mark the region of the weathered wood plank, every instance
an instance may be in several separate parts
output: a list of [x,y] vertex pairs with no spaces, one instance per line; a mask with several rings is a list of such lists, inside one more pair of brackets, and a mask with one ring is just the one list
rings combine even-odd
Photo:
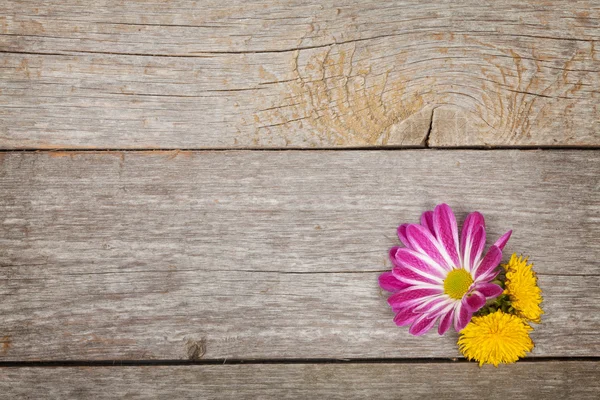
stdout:
[[378,272],[388,269],[387,249],[396,243],[395,226],[404,221],[417,221],[420,212],[443,200],[453,205],[462,219],[468,210],[481,210],[487,217],[490,240],[512,227],[514,234],[505,251],[525,252],[534,259],[546,297],[544,322],[534,334],[537,356],[600,356],[600,292],[598,283],[600,254],[599,205],[600,153],[589,151],[439,151],[416,150],[395,152],[377,151],[323,152],[170,152],[4,153],[0,170],[0,208],[4,214],[0,229],[0,337],[4,337],[0,360],[243,358],[367,357],[457,357],[455,336],[415,338],[394,326],[384,296],[376,285]]
[[111,0],[82,5],[78,0],[56,2],[7,0],[0,5],[0,147],[9,148],[215,148],[398,146],[540,146],[600,146],[600,55],[600,6],[595,1],[557,1],[513,0],[485,4],[479,1],[390,2],[318,1],[273,2],[269,1],[126,2]]
[[191,398],[216,399],[288,399],[295,398],[360,399],[370,398],[385,399],[524,399],[535,398],[573,400],[596,399],[600,388],[600,365],[596,362],[538,362],[517,364],[498,368],[480,368],[475,364],[400,364],[378,363],[374,364],[238,365],[210,365],[153,367],[1,368],[0,398],[6,399],[43,397],[50,399],[79,399],[83,398],[106,399],[122,398],[133,399]]

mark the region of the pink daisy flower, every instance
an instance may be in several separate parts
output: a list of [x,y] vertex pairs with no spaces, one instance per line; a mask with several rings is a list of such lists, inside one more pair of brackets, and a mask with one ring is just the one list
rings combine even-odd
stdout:
[[489,249],[486,255],[482,257],[486,239],[484,218],[480,213],[474,212],[468,215],[463,226],[460,241],[456,219],[452,210],[446,203],[435,207],[435,211],[427,211],[422,214],[420,224],[404,224],[398,227],[399,238],[405,247],[393,247],[390,251],[390,258],[394,266],[392,271],[384,273],[379,277],[379,284],[383,289],[394,293],[389,297],[388,302],[396,314],[394,321],[399,326],[410,325],[409,332],[414,335],[422,335],[431,329],[439,319],[438,334],[443,335],[453,324],[456,331],[462,330],[471,319],[472,315],[485,305],[487,301],[500,295],[504,291],[501,287],[490,282],[500,273],[497,269],[502,257],[502,250],[509,239],[512,231],[508,231]]

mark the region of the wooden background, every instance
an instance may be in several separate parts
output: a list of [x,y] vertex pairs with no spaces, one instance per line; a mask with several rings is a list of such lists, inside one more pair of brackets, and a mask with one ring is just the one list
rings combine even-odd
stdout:
[[[525,398],[596,399],[600,391],[600,1],[320,1],[45,1],[3,0],[0,11],[0,398],[407,398]],[[414,337],[395,325],[376,277],[390,267],[386,250],[397,243],[395,229],[441,201],[452,205],[460,219],[475,209],[486,214],[490,240],[509,229],[515,230],[505,252],[531,255],[545,296],[543,321],[532,334],[536,346],[530,357],[514,365],[482,368],[461,358],[456,348],[457,335]]]

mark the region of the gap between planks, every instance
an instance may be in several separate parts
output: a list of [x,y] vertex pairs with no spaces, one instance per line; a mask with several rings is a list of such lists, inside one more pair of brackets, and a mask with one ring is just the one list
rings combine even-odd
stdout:
[[[180,366],[203,365],[261,365],[268,364],[291,365],[326,364],[442,364],[475,363],[462,357],[451,358],[437,357],[430,358],[319,358],[249,359],[227,358],[189,360],[175,359],[167,359],[157,360],[153,359],[127,360],[59,360],[37,361],[0,361],[0,368],[20,368],[74,367],[110,367],[133,366]],[[600,362],[600,356],[556,357],[530,357],[519,359],[518,363],[535,363],[558,362],[566,363],[581,362]]]
[[535,146],[466,146],[444,147],[416,146],[379,146],[357,147],[326,147],[304,148],[288,148],[284,147],[262,148],[254,147],[238,148],[229,147],[215,148],[206,148],[202,147],[192,148],[168,148],[164,147],[150,148],[61,148],[59,147],[50,149],[44,148],[6,148],[0,149],[0,153],[50,153],[63,152],[67,153],[122,152],[127,153],[168,152],[178,153],[181,152],[195,152],[199,153],[204,152],[208,153],[211,152],[337,152],[368,151],[400,151],[431,150],[447,152],[468,150],[481,151],[519,150],[524,151],[596,151],[600,150],[600,145],[580,146],[549,146],[537,145]]

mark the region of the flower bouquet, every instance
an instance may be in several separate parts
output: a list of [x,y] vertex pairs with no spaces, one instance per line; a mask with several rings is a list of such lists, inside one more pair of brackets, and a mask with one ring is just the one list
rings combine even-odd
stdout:
[[488,364],[513,363],[531,351],[534,345],[529,335],[532,322],[539,323],[543,312],[540,306],[542,299],[536,276],[526,258],[513,254],[509,261],[499,268],[502,258],[502,251],[511,236],[512,230],[505,233],[484,253],[486,238],[484,216],[478,212],[470,213],[464,222],[460,237],[456,219],[450,207],[444,203],[422,214],[420,224],[403,224],[398,227],[398,236],[404,247],[393,247],[389,253],[394,269],[379,276],[379,284],[384,290],[394,293],[387,299],[395,315],[394,322],[399,326],[409,326],[409,334],[424,335],[438,323],[437,330],[441,336],[452,327],[459,333],[458,346],[463,355],[469,359],[478,361],[479,365]]

